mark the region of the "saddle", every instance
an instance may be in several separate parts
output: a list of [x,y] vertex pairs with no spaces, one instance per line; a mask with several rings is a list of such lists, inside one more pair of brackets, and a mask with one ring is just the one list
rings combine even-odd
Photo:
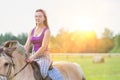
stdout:
[[[35,78],[35,80],[44,80],[42,77],[38,64],[36,61],[32,61],[34,62],[31,62],[31,65],[33,69],[33,73]],[[52,70],[53,69],[52,62],[49,68],[49,70]]]

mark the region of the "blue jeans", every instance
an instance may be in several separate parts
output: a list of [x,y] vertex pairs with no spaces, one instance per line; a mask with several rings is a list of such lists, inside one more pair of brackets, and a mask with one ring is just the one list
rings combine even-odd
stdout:
[[35,60],[38,64],[40,69],[41,74],[44,80],[48,74],[48,72],[51,62],[50,60],[43,56]]

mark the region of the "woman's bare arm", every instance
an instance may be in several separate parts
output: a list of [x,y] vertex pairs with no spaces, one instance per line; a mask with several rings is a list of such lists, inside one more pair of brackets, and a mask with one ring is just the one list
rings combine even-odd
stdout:
[[24,46],[25,50],[26,48],[26,52],[29,56],[30,51],[29,53],[31,44],[30,37],[31,39],[31,32],[33,31],[30,31],[30,34],[29,32],[27,40]]

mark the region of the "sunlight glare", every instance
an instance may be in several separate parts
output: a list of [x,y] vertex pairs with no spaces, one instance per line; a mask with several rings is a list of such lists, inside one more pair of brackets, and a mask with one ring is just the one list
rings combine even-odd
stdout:
[[76,30],[83,31],[93,31],[93,27],[95,26],[95,22],[94,18],[86,17],[82,17],[84,18],[77,17],[79,18],[73,19],[74,21],[72,23],[72,28],[70,28],[70,31]]

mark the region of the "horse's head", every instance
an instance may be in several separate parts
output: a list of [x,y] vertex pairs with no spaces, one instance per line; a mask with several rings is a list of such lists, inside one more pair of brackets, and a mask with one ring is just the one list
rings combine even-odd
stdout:
[[25,51],[26,52],[24,47],[16,40],[12,40],[10,41],[6,41],[3,46],[6,48],[16,48],[16,51],[21,54],[24,55]]
[[[12,72],[12,70],[14,66],[14,62],[13,62],[11,54],[12,54],[15,49],[16,48],[0,48],[0,76],[4,77],[7,77],[8,78]],[[0,78],[1,80],[1,77]]]
[[[9,78],[11,75],[12,77],[11,73],[13,73],[15,66],[15,60],[14,62],[15,58],[14,60],[15,57],[18,58],[21,56],[25,57],[23,56],[25,56],[25,51],[24,47],[20,44],[19,43],[18,41],[8,41],[4,43],[4,44],[0,49],[0,76],[5,77]],[[20,56],[18,57],[14,56],[16,55]],[[0,78],[0,80],[1,80],[1,77]]]

